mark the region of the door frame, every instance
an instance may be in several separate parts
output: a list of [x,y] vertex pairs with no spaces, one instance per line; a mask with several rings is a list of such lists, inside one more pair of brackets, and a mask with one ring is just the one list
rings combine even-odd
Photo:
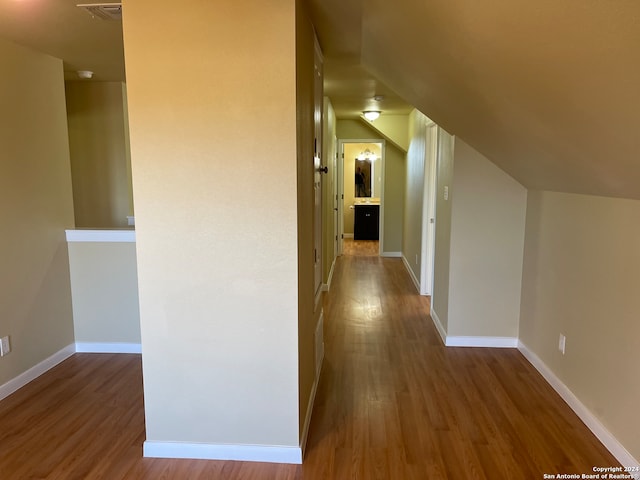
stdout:
[[422,217],[422,231],[420,289],[420,295],[432,295],[434,283],[435,249],[436,209],[437,171],[437,166],[439,150],[439,145],[438,124],[431,122],[426,125],[425,138],[426,145],[425,154],[424,183]]
[[379,256],[384,252],[384,215],[385,165],[386,141],[383,139],[338,139],[337,162],[338,166],[337,171],[338,180],[337,184],[338,188],[337,198],[338,208],[338,246],[337,255],[343,255],[344,223],[344,145],[351,143],[370,143],[381,144],[381,152],[380,165],[381,173],[380,204],[379,227]]

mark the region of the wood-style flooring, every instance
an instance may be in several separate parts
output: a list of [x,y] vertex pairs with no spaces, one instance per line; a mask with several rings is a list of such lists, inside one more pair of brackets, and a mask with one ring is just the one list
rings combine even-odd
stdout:
[[144,432],[141,362],[138,355],[76,354],[0,403],[0,480],[43,479],[383,479],[542,479],[544,473],[591,473],[593,466],[617,466],[617,462],[516,349],[444,348],[428,315],[428,298],[418,296],[401,260],[367,256],[342,256],[337,262],[330,294],[325,299],[325,358],[309,433],[305,461],[302,466],[242,462],[142,459]]
[[379,241],[375,240],[354,240],[351,238],[345,238],[343,241],[343,254],[350,256],[375,256],[379,255]]

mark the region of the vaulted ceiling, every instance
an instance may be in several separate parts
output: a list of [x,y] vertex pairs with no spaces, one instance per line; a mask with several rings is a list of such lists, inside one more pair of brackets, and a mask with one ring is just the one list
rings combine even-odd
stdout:
[[[481,152],[527,187],[533,188],[640,199],[640,89],[640,2],[636,0],[537,0],[533,2],[510,0],[394,0],[308,0],[325,58],[325,93],[331,97],[339,117],[354,116],[366,108],[380,108],[386,113],[407,113],[412,105]],[[75,70],[95,70],[96,80],[125,80],[121,23],[95,19],[74,6],[79,0],[13,0],[0,3],[0,36],[64,59],[67,78],[73,78]],[[383,102],[373,100],[374,95],[385,95]]]
[[[640,59],[640,2],[633,0],[538,0],[531,2],[504,0],[481,2],[474,0],[351,0],[310,0],[311,9],[326,59],[337,58],[357,64],[450,132],[462,138],[526,186],[530,188],[640,199]],[[332,75],[329,62],[328,79]]]

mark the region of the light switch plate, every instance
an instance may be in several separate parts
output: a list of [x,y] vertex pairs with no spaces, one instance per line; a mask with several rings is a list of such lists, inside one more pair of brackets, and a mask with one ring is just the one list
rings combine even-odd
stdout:
[[0,339],[0,356],[4,356],[11,352],[9,337],[5,336]]

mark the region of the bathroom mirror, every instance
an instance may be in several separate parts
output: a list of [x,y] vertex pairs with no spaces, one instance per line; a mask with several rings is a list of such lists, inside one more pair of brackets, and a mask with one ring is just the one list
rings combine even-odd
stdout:
[[[380,196],[381,183],[379,167],[381,159],[381,149],[382,145],[378,143],[355,143],[345,145],[344,149],[345,167],[345,185],[348,177],[353,178],[353,198],[371,198]],[[352,189],[346,188],[345,193]]]
[[356,157],[354,167],[355,173],[354,198],[371,197],[373,196],[373,190],[371,180],[374,168],[374,165],[371,160],[362,160]]

